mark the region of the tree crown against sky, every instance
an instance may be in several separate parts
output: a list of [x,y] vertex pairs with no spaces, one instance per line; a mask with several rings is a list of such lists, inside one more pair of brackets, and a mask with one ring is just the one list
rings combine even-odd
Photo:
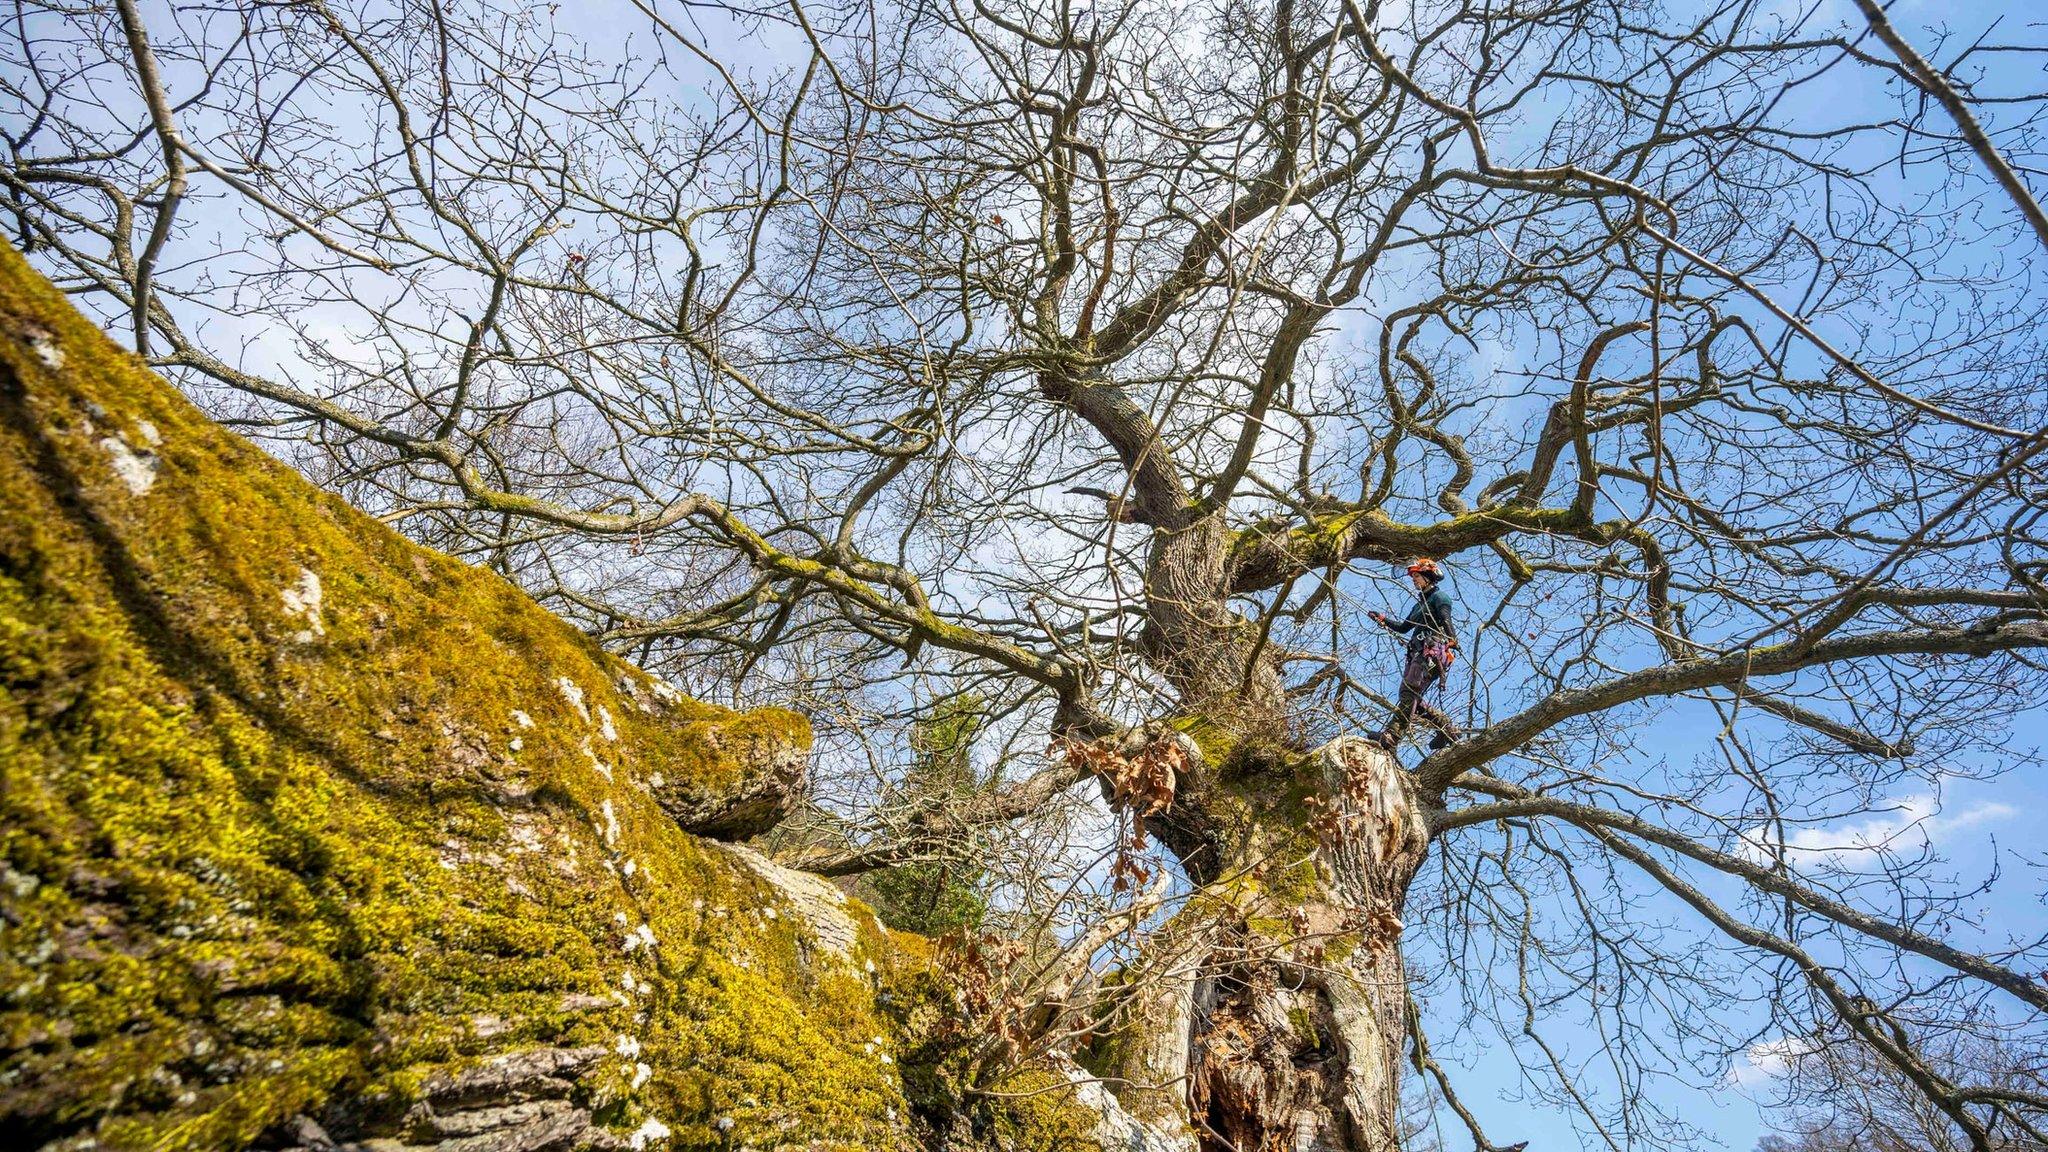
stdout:
[[[704,6],[647,3],[605,11],[450,4],[22,5],[6,46],[7,187],[16,241],[168,373],[314,476],[425,541],[499,569],[598,636],[708,693],[805,706],[827,737],[818,798],[853,830],[802,861],[849,873],[959,845],[1177,747],[1176,803],[1146,821],[1197,888],[1239,866],[1217,815],[1244,747],[1299,751],[1380,725],[1395,651],[1364,612],[1405,607],[1399,560],[1446,559],[1463,647],[1449,705],[1474,733],[1409,775],[1430,851],[1408,909],[1409,980],[1442,1050],[1498,1032],[1537,1092],[1617,1143],[1685,1141],[1654,1085],[1712,1082],[1726,1056],[1772,1036],[1851,1038],[1881,1055],[1969,1137],[2040,1123],[2040,1097],[1973,1086],[1924,1042],[1959,1029],[2038,1040],[2044,941],[1969,920],[1977,894],[1908,836],[1844,865],[1829,836],[2030,756],[2015,717],[2036,706],[2044,599],[2042,382],[2039,39],[2014,26],[1952,38],[1860,5],[1549,3]],[[1008,775],[937,810],[890,803],[917,720],[973,698]]]

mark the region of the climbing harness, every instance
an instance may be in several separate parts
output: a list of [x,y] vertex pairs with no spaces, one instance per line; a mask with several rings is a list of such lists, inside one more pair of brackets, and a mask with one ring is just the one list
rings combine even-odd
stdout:
[[1455,661],[1457,650],[1456,644],[1450,641],[1434,640],[1425,643],[1423,650],[1425,656],[1436,662],[1440,669],[1439,687],[1442,681],[1442,674],[1448,673]]

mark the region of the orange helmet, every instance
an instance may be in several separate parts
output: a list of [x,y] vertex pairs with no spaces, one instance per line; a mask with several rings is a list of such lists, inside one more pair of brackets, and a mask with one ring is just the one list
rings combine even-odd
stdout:
[[1406,570],[1410,574],[1422,574],[1434,581],[1441,581],[1445,575],[1439,564],[1434,559],[1426,557],[1418,557],[1410,562]]

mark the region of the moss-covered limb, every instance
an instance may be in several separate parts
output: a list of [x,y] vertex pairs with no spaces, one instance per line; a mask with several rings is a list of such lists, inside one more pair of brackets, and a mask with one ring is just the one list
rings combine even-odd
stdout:
[[497,577],[411,545],[216,426],[91,327],[10,251],[0,251],[0,1129],[20,1143],[176,1150],[242,1147],[299,1112],[323,1119],[340,1135],[394,1132],[434,1079],[522,1049],[603,1049],[573,1091],[579,1105],[620,1133],[670,1131],[672,1144],[908,1148],[913,1142],[893,1052],[904,1040],[876,991],[927,962],[890,941],[857,905],[824,919],[747,857],[682,832],[662,803],[717,795],[808,746],[802,718],[771,710],[740,714],[695,702],[609,656]]
[[1490,545],[1518,533],[1570,535],[1595,542],[1620,524],[1603,527],[1572,510],[1508,503],[1454,515],[1432,524],[1420,525],[1398,522],[1376,507],[1346,507],[1319,513],[1308,524],[1264,523],[1239,531],[1230,539],[1227,562],[1230,593],[1237,595],[1269,589],[1303,573],[1359,559],[1397,560],[1418,555],[1443,556]]
[[1661,543],[1636,521],[1625,519],[1594,520],[1589,507],[1551,508],[1515,501],[1457,513],[1441,521],[1424,525],[1402,524],[1375,507],[1347,507],[1318,514],[1305,526],[1276,521],[1252,526],[1232,535],[1226,563],[1232,595],[1271,589],[1314,570],[1361,559],[1393,561],[1415,556],[1446,556],[1482,546],[1497,552],[1517,582],[1533,578],[1534,570],[1509,544],[1516,534],[1559,535],[1602,547],[1622,544],[1636,552],[1644,567],[1646,600],[1660,639],[1675,656],[1683,645],[1669,596],[1670,571]]

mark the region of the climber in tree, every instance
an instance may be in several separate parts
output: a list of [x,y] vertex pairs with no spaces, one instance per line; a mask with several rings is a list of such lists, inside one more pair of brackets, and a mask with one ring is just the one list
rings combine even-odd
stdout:
[[1397,621],[1375,610],[1368,616],[1388,630],[1408,635],[1406,656],[1398,701],[1386,729],[1372,737],[1390,752],[1396,748],[1417,714],[1436,730],[1429,745],[1432,750],[1444,748],[1461,736],[1457,726],[1444,712],[1424,700],[1429,689],[1441,680],[1455,658],[1457,643],[1452,621],[1452,599],[1443,588],[1444,574],[1437,562],[1426,557],[1413,560],[1406,568],[1417,593],[1417,602],[1404,619]]

